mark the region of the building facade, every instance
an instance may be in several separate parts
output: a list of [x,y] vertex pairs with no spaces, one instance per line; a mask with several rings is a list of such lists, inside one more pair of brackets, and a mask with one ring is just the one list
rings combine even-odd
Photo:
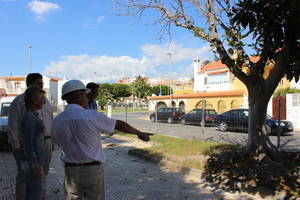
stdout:
[[[26,77],[24,76],[12,76],[10,77],[0,77],[0,89],[3,93],[2,96],[9,96],[14,97],[25,92],[26,88],[27,88],[26,83]],[[44,88],[43,88],[46,92],[46,97],[48,98],[50,102],[53,106],[57,106],[59,104],[60,98],[59,91],[60,93],[61,88],[61,84],[63,81],[62,79],[54,78],[46,76],[43,76]]]
[[[152,112],[158,107],[164,106],[181,107],[188,111],[192,109],[202,107],[215,109],[218,113],[222,113],[228,110],[236,108],[248,108],[248,98],[246,86],[230,72],[226,65],[222,64],[221,61],[212,62],[202,66],[199,59],[193,59],[194,73],[194,83],[193,92],[188,94],[156,97],[156,96],[149,98],[149,111]],[[280,82],[276,90],[295,86],[292,80],[291,84],[285,77]],[[272,69],[271,65],[265,68],[264,78],[267,77]],[[268,109],[268,114],[272,115],[272,101],[269,102]],[[250,57],[252,62],[257,62],[259,58],[257,57]]]

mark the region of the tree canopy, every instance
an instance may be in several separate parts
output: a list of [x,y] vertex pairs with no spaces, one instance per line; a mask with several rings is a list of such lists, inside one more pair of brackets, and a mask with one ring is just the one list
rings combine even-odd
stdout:
[[[300,10],[299,0],[189,0],[172,0],[168,1],[160,0],[116,0],[118,5],[125,9],[125,14],[142,17],[146,11],[151,10],[156,12],[154,24],[162,24],[161,33],[171,34],[171,26],[175,26],[183,28],[189,31],[196,37],[209,43],[213,50],[223,63],[228,67],[232,74],[244,83],[248,91],[249,119],[247,149],[247,153],[260,159],[264,157],[278,159],[278,151],[269,138],[264,124],[268,103],[276,88],[281,79],[285,76],[291,81],[294,77],[297,82],[300,73],[299,66],[300,59],[299,42],[299,22]],[[267,64],[272,65],[272,69],[268,77],[263,77]],[[256,59],[251,59],[252,54],[256,55]]]

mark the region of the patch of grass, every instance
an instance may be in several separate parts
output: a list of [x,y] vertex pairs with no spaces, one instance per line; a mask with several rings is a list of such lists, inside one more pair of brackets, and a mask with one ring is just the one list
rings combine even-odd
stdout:
[[[160,159],[164,159],[173,160],[182,165],[187,167],[199,169],[203,169],[203,157],[210,154],[214,152],[220,151],[220,149],[231,149],[240,148],[236,145],[233,145],[215,142],[209,141],[200,141],[188,139],[179,138],[168,136],[158,135],[151,136],[151,142],[156,144],[151,147],[140,150],[136,150],[140,156],[141,153],[146,154],[150,157],[155,156],[155,160]],[[136,135],[127,134],[120,132],[116,132],[116,133],[124,136],[136,138]]]

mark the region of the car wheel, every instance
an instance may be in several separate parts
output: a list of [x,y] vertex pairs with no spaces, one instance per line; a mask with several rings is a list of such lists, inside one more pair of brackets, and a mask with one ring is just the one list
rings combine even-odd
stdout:
[[186,122],[184,118],[182,119],[181,120],[181,124],[184,125],[186,124]]
[[170,125],[171,124],[173,123],[173,120],[170,116],[167,121]]
[[157,121],[155,120],[155,116],[151,116],[150,120],[153,122]]
[[219,130],[223,132],[226,132],[228,130],[228,126],[226,122],[221,122],[219,125]]

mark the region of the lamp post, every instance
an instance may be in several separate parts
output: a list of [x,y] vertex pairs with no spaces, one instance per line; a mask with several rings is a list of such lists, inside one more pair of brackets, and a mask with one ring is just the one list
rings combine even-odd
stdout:
[[[163,78],[159,77],[159,95],[157,96],[162,96],[162,79]],[[156,67],[161,67],[161,65],[159,64],[157,64]]]
[[29,73],[31,73],[31,53],[32,45],[27,45],[27,47],[29,50]]
[[[169,64],[169,70],[171,74],[171,59],[172,53],[171,52],[167,52],[166,55],[169,56],[170,59]],[[173,79],[170,79],[169,84],[169,92],[170,100],[170,104],[172,107],[171,94],[171,80]]]

